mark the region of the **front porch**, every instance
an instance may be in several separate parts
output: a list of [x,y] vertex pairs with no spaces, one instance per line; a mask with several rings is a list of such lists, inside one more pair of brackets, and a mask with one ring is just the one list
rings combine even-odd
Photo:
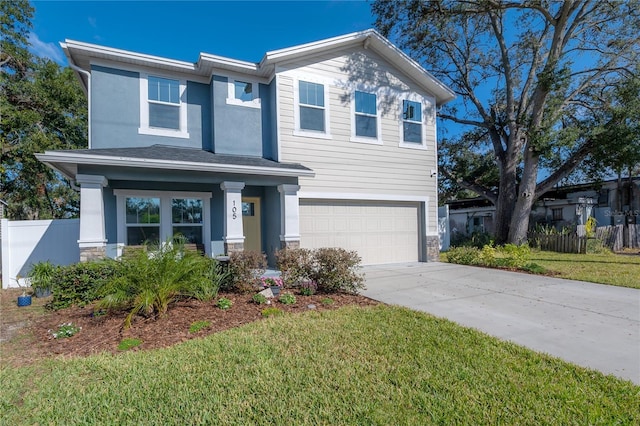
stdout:
[[260,158],[217,155],[207,151],[160,146],[144,148],[133,148],[47,152],[39,155],[40,159],[77,182],[80,192],[80,233],[78,242],[81,261],[106,257],[121,257],[124,247],[152,242],[164,241],[178,233],[184,235],[189,243],[201,245],[208,256],[224,255],[245,249],[266,252],[270,264],[274,264],[274,252],[280,248],[300,245],[299,223],[298,176],[313,176],[312,170],[296,164],[288,165]]

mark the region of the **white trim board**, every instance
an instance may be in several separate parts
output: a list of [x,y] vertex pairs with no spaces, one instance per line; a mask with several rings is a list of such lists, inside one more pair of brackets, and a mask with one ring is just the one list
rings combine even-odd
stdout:
[[386,194],[356,193],[313,192],[301,191],[298,194],[299,199],[326,199],[345,200],[368,201],[387,201],[410,202],[421,202],[428,203],[430,199],[430,196],[410,195]]

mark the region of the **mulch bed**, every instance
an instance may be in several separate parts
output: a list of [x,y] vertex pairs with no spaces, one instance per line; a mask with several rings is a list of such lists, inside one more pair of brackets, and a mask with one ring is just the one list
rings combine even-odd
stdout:
[[[201,338],[208,335],[255,321],[264,320],[261,311],[267,307],[276,307],[285,312],[298,313],[310,310],[309,305],[315,305],[315,310],[320,311],[335,309],[347,305],[371,306],[379,303],[360,295],[340,294],[304,296],[296,294],[296,305],[285,305],[274,300],[270,305],[258,305],[252,302],[252,294],[220,293],[218,297],[226,297],[234,303],[230,310],[221,310],[215,306],[216,301],[202,302],[195,300],[180,301],[171,306],[166,314],[158,319],[135,317],[130,328],[124,330],[123,323],[127,313],[114,313],[95,316],[93,306],[73,307],[49,313],[32,320],[30,325],[21,331],[23,338],[13,339],[2,344],[3,360],[12,365],[25,365],[39,359],[54,357],[79,357],[106,352],[113,353],[122,353],[116,348],[123,338],[140,338],[144,343],[130,350],[148,350],[170,346],[194,338]],[[56,330],[60,324],[70,322],[83,329],[71,338],[53,339],[49,330]],[[196,333],[190,333],[189,328],[195,321],[211,321],[210,326]],[[326,298],[332,299],[333,303],[329,305],[321,303]]]

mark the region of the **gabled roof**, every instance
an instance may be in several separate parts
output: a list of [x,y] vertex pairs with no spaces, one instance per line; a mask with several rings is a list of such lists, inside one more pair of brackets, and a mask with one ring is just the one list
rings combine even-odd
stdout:
[[164,145],[154,145],[147,147],[90,149],[50,151],[41,154],[35,154],[37,158],[60,172],[70,179],[74,179],[79,164],[106,166],[193,171],[220,173],[232,173],[265,176],[294,177],[303,176],[314,176],[314,172],[307,167],[294,163],[282,163],[258,157],[217,154],[199,149],[168,146]]
[[[360,45],[375,52],[407,75],[424,90],[434,95],[438,106],[455,98],[455,94],[446,86],[376,31],[372,29],[353,33],[278,50],[267,52],[259,63],[242,61],[201,52],[197,62],[192,63],[70,40],[65,40],[61,46],[70,63],[89,71],[91,61],[98,59],[177,72],[183,72],[208,78],[216,69],[252,75],[268,79],[273,77],[277,64],[296,59],[314,56],[324,52]],[[86,89],[87,84],[86,77],[78,74]]]

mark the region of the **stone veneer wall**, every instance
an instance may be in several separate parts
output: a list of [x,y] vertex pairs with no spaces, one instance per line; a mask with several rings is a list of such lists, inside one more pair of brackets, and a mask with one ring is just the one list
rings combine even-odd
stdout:
[[434,262],[439,261],[439,256],[440,252],[439,249],[440,245],[439,236],[426,236],[426,254],[427,262]]
[[228,243],[224,242],[225,255],[229,255],[234,252],[239,252],[244,251],[244,243]]
[[102,247],[82,247],[78,250],[80,250],[80,262],[84,262],[92,260],[102,259],[106,258],[106,247]]

